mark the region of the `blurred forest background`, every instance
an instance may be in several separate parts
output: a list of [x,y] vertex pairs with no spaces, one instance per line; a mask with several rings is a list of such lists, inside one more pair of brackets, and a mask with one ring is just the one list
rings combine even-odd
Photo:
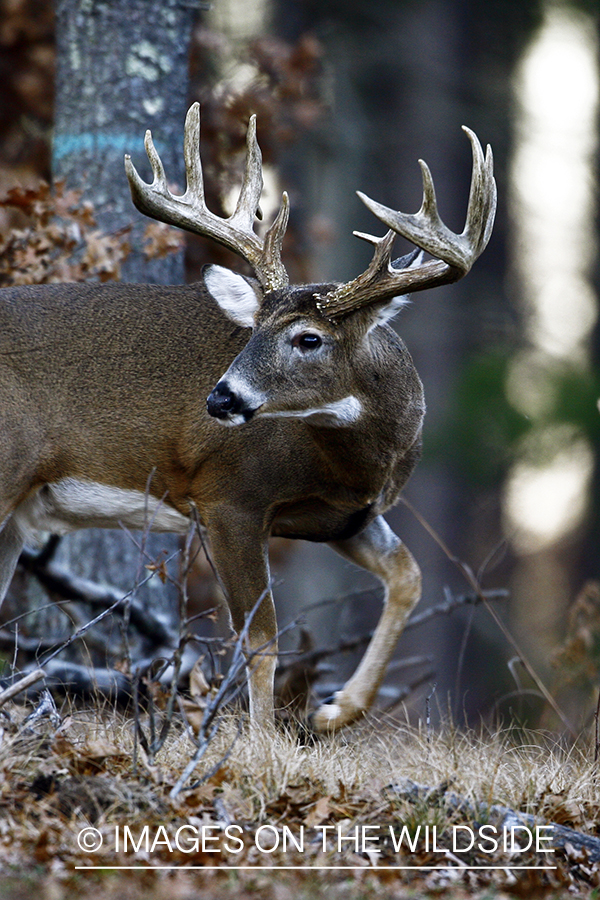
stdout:
[[[99,263],[78,276],[176,281],[183,277],[183,255],[172,254],[161,272],[142,257],[139,217],[131,204],[121,161],[124,149],[143,165],[143,132],[150,123],[169,176],[180,177],[184,110],[193,99],[203,103],[202,150],[211,207],[220,210],[237,178],[247,119],[255,111],[268,179],[264,213],[283,188],[291,194],[291,228],[283,251],[293,281],[348,280],[366,267],[370,251],[351,233],[379,228],[355,196],[356,188],[389,206],[415,212],[422,198],[418,157],[430,163],[442,218],[453,230],[462,231],[472,162],[461,124],[469,125],[494,151],[500,205],[490,245],[464,282],[417,296],[394,323],[412,353],[425,387],[428,408],[423,459],[405,495],[450,551],[449,555],[403,503],[387,517],[421,564],[424,578],[422,609],[471,590],[452,555],[473,570],[484,589],[504,588],[509,594],[494,607],[578,731],[590,719],[600,668],[600,407],[597,222],[598,100],[598,4],[592,0],[418,0],[217,0],[212,3],[134,0],[125,6],[116,0],[0,0],[0,194],[59,176],[93,202],[97,222],[117,243],[102,246]],[[419,716],[435,682],[437,710],[460,721],[511,713],[523,722],[557,725],[485,607],[463,609],[405,634],[398,656],[428,656],[422,668],[421,690],[409,699]],[[320,644],[370,628],[378,618],[379,601],[369,581],[323,547],[304,545],[276,549],[277,599],[281,624],[319,600],[364,592],[339,606],[318,608],[307,620]],[[125,148],[115,136],[126,86],[140,74],[134,65],[109,75],[135,46],[151,65],[159,38],[170,41],[174,63],[160,103],[147,96],[133,112]],[[30,210],[22,199],[0,208],[3,284],[13,283],[16,267],[8,236]],[[112,95],[116,113],[97,126],[108,138],[72,153],[67,138],[99,108],[107,109]],[[104,77],[104,83],[79,83],[70,68],[90,18],[110,42],[90,47],[85,78]],[[184,277],[197,280],[203,262],[229,259],[204,241],[188,239]],[[93,536],[59,550],[73,567],[86,572],[102,555]],[[116,549],[103,577],[114,583],[132,578]],[[128,226],[129,258],[121,260],[119,233]],[[159,22],[161,16],[179,16],[175,33]],[[26,587],[21,574],[12,587],[13,602]],[[40,280],[54,280],[47,266]],[[354,660],[339,663],[349,672]]]

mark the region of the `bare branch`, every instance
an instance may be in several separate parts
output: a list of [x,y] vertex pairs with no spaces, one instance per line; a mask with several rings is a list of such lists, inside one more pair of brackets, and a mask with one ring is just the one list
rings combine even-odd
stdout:
[[[70,601],[83,602],[96,609],[100,608],[112,612],[123,609],[127,599],[133,595],[133,590],[125,594],[113,588],[102,587],[91,581],[78,577],[59,565],[37,555],[30,550],[23,550],[19,561],[25,570],[34,575],[49,592]],[[150,639],[156,645],[169,645],[173,639],[173,635],[157,617],[153,616],[147,605],[131,601],[130,620],[139,633]],[[152,573],[143,579],[143,583],[154,577]]]
[[573,738],[577,739],[577,733],[521,649],[517,642],[488,601],[482,588],[470,567],[452,553],[440,536],[435,530],[405,497],[400,497],[401,501],[411,512],[452,562],[456,565],[481,601],[484,605],[499,629],[509,644],[515,651],[524,667],[537,686],[540,692],[570,733]]
[[0,707],[23,691],[27,689],[45,677],[46,674],[42,668],[37,668],[33,671],[28,673],[22,677],[0,693]]

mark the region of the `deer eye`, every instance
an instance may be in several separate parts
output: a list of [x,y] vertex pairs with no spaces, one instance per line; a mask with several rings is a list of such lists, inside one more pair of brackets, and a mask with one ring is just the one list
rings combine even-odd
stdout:
[[318,349],[322,344],[322,339],[319,334],[312,332],[306,331],[295,336],[292,341],[292,346],[303,351],[309,351]]

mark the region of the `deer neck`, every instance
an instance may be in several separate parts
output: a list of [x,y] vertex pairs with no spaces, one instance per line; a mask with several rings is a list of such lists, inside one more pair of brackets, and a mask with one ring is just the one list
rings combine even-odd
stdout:
[[402,341],[387,326],[374,336],[368,352],[355,369],[353,396],[358,414],[346,423],[341,416],[334,422],[321,422],[312,418],[306,420],[306,425],[323,461],[339,483],[356,490],[371,500],[383,493],[397,494],[405,482],[420,453],[422,425],[425,409],[422,385],[411,358]]

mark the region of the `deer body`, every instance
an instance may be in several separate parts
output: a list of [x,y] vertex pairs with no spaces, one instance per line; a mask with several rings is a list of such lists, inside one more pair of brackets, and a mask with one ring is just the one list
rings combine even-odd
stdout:
[[[269,585],[267,542],[269,534],[324,542],[381,578],[387,595],[383,614],[360,667],[332,703],[323,705],[314,716],[316,728],[340,727],[364,712],[371,705],[406,619],[419,596],[420,575],[415,561],[381,516],[395,502],[419,457],[424,406],[422,387],[407,349],[386,322],[397,306],[398,284],[419,287],[460,277],[462,261],[423,263],[412,256],[390,266],[391,238],[371,239],[377,250],[365,284],[288,286],[279,257],[287,204],[261,244],[250,229],[260,192],[256,174],[257,148],[251,134],[244,185],[233,220],[218,220],[202,208],[210,236],[237,250],[251,263],[259,278],[250,279],[213,265],[205,270],[203,283],[170,287],[143,285],[63,285],[6,289],[0,295],[0,599],[5,595],[25,538],[40,529],[64,532],[83,527],[142,527],[149,519],[156,530],[185,532],[196,513],[207,532],[214,561],[237,631],[252,616],[248,631],[249,653],[264,650],[253,662],[250,683],[251,717],[260,724],[271,720],[273,709],[273,678],[276,659],[276,621]],[[189,227],[181,208],[190,203],[197,224],[201,177],[197,155],[197,113],[190,112],[186,126],[186,162],[190,186],[183,198],[171,196],[151,141],[146,145],[155,173],[155,185],[145,186],[129,164],[128,172],[136,205],[155,217],[166,218],[162,205],[168,197],[168,220]],[[478,231],[489,232],[494,203],[489,199]],[[223,230],[222,221],[236,225],[234,236]]]
[[[340,384],[329,374],[331,403],[342,400],[350,382],[359,402],[377,384],[379,405],[345,426],[334,414],[305,412],[322,405],[322,395],[307,392],[297,418],[292,410],[259,415],[253,425],[253,439],[266,452],[248,455],[245,431],[225,428],[207,413],[205,400],[223,373],[224,360],[235,359],[248,343],[248,331],[231,323],[201,284],[175,287],[73,284],[9,289],[0,292],[0,390],[2,467],[2,499],[16,509],[36,488],[68,478],[143,493],[152,472],[151,493],[179,511],[187,528],[191,499],[201,511],[229,490],[235,498],[246,494],[245,505],[256,506],[265,528],[283,535],[323,541],[352,529],[344,520],[369,506],[381,513],[394,503],[417,458],[423,408],[421,384],[406,348],[388,326],[375,330],[353,356],[356,371],[344,371]],[[309,496],[306,506],[334,505],[330,523],[287,527],[291,506]],[[272,407],[290,398],[285,369],[272,362]],[[266,479],[271,487],[268,505],[263,510]],[[269,361],[274,348],[263,346],[261,357]],[[250,346],[244,355],[253,360],[257,352]],[[39,363],[34,371],[28,362],[34,355]],[[116,441],[114,436],[125,427],[128,433]],[[10,510],[6,504],[0,511],[2,521]],[[233,461],[224,468],[223,458]]]

